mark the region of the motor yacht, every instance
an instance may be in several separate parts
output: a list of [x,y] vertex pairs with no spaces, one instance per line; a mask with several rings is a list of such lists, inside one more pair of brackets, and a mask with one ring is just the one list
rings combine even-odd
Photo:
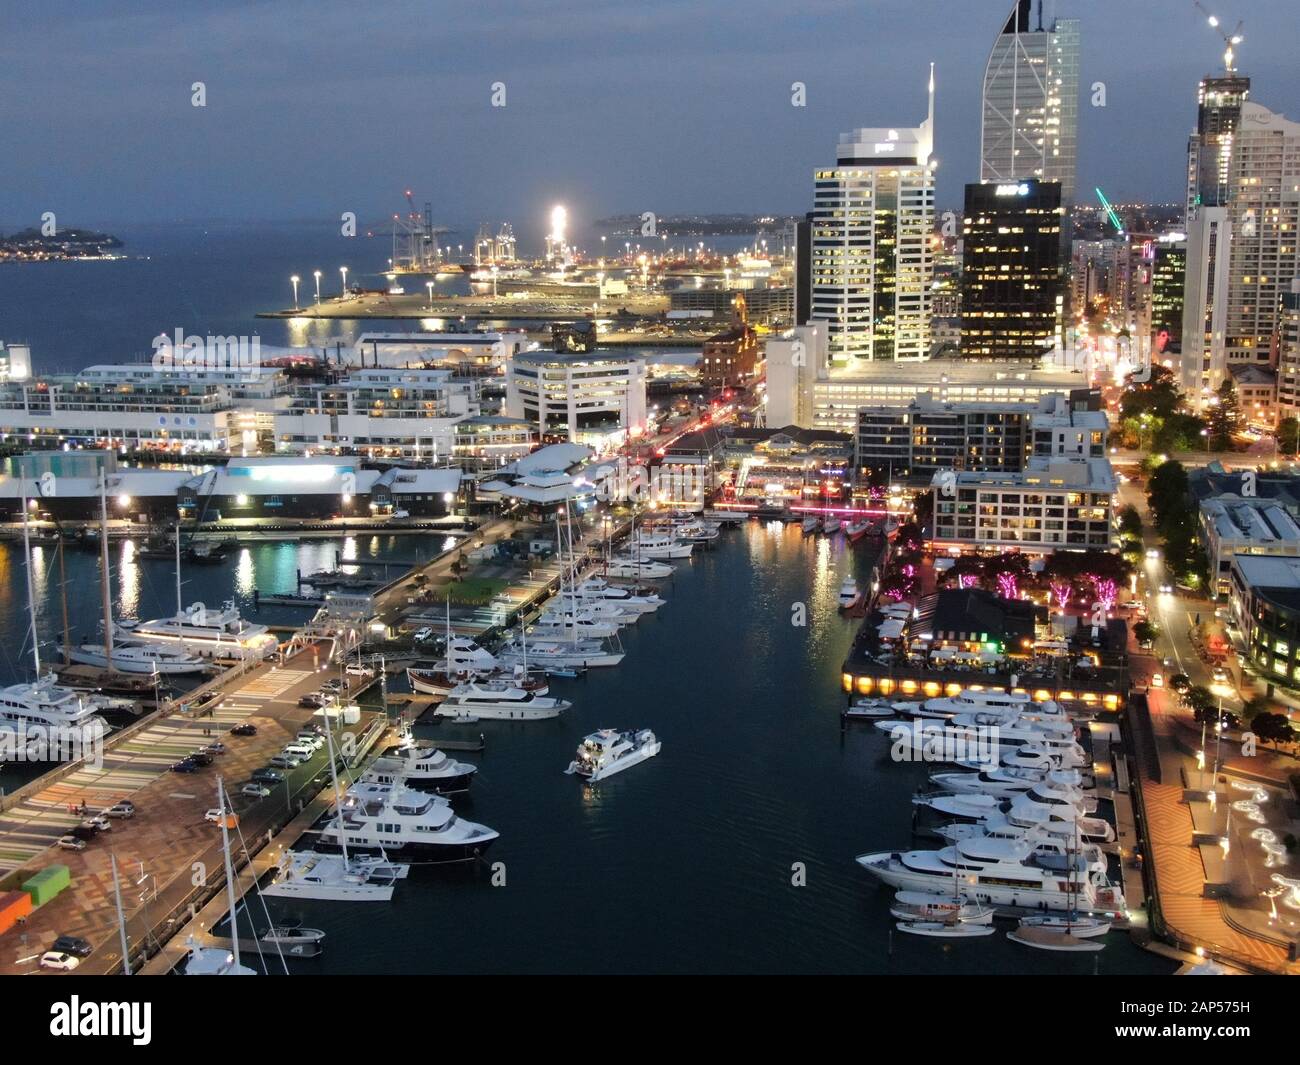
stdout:
[[433,745],[420,742],[408,733],[400,737],[398,743],[387,748],[382,755],[371,764],[361,779],[369,778],[380,783],[394,784],[400,782],[408,784],[418,789],[428,789],[440,794],[468,791],[478,766],[455,760]]
[[570,764],[565,773],[579,775],[591,782],[602,780],[657,755],[661,749],[661,743],[648,728],[633,732],[604,729],[586,736],[578,748],[576,757]]
[[1041,780],[1083,789],[1081,774],[1076,769],[1062,770],[1054,769],[1044,770],[997,767],[992,769],[984,768],[976,772],[938,772],[930,774],[930,781],[943,790],[955,793],[981,793],[1001,797],[1010,797],[1028,791]]
[[841,610],[849,610],[858,604],[861,594],[853,577],[849,576],[842,582],[839,594],[839,606]]
[[567,700],[540,696],[509,684],[483,684],[471,682],[453,689],[435,711],[438,716],[470,720],[490,719],[527,721],[555,718],[572,705]]
[[141,644],[163,644],[177,647],[190,654],[208,658],[239,660],[244,659],[260,659],[277,648],[277,641],[265,625],[244,621],[234,601],[229,600],[220,611],[206,609],[202,603],[193,604],[183,613],[171,617],[144,621],[122,620],[118,622],[118,637],[122,642]]
[[[157,643],[134,644],[118,642],[111,649],[111,668],[119,672],[156,675],[192,674],[204,671],[211,663],[179,647]],[[71,662],[109,669],[110,659],[103,644],[87,643],[66,647],[60,646],[60,650]]]
[[471,860],[483,853],[498,836],[496,832],[482,825],[458,817],[444,798],[406,788],[394,792],[374,793],[374,797],[345,796],[337,811],[320,827],[317,848],[327,853],[340,852],[345,846],[348,851],[415,857],[427,862],[450,862]]
[[259,890],[264,897],[341,901],[388,901],[392,898],[397,880],[404,878],[410,869],[407,865],[389,862],[384,858],[367,855],[344,855],[292,850],[284,853],[277,865],[271,883]]
[[528,664],[540,670],[606,667],[618,665],[624,657],[623,653],[608,650],[602,641],[591,639],[563,638],[549,638],[528,642],[526,647],[513,640],[505,643],[498,654],[504,664]]

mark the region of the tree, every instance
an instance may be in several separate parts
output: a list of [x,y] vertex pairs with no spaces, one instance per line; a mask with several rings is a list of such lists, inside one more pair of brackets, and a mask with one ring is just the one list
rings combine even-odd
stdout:
[[1183,673],[1179,673],[1170,678],[1169,684],[1171,688],[1180,694],[1186,691],[1191,686],[1189,677]]
[[916,522],[906,522],[899,526],[896,537],[896,543],[900,549],[919,552],[922,547],[922,529]]
[[1285,455],[1294,456],[1300,449],[1300,420],[1294,417],[1289,416],[1280,420],[1276,433],[1276,439],[1279,452]]
[[1216,451],[1228,450],[1232,447],[1233,437],[1239,427],[1241,418],[1236,393],[1235,385],[1231,377],[1227,377],[1218,388],[1210,408],[1208,422],[1210,449]]
[[1160,636],[1159,625],[1147,620],[1136,622],[1133,629],[1135,637],[1141,645],[1149,646]]
[[1201,714],[1205,711],[1209,711],[1212,717],[1218,706],[1218,700],[1208,688],[1200,685],[1191,685],[1180,694],[1180,701],[1185,708],[1192,711],[1198,721],[1202,720]]
[[1268,712],[1270,704],[1266,696],[1259,695],[1251,698],[1244,703],[1241,714],[1242,720],[1249,724],[1257,717]]
[[953,566],[948,569],[944,576],[948,582],[962,589],[981,586],[984,575],[984,561],[979,556],[971,555],[962,555],[955,560]]
[[983,573],[986,584],[996,589],[1001,598],[1013,599],[1019,596],[1020,587],[1029,580],[1031,571],[1028,560],[1024,555],[1017,553],[1009,553],[989,557],[985,562]]
[[1118,527],[1121,537],[1140,541],[1142,534],[1142,522],[1136,507],[1129,505],[1121,509],[1118,519]]
[[1290,722],[1284,715],[1270,712],[1256,714],[1250,722],[1250,727],[1257,737],[1266,742],[1272,742],[1276,750],[1279,744],[1294,742],[1296,738],[1296,734]]
[[1184,510],[1188,492],[1188,478],[1183,465],[1175,460],[1168,460],[1156,467],[1150,478],[1148,489],[1148,501],[1157,530],[1163,533],[1166,524],[1172,516]]

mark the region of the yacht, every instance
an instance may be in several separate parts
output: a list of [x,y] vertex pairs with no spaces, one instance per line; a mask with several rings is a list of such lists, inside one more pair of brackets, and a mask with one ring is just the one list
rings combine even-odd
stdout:
[[570,763],[566,773],[579,775],[592,782],[596,782],[657,755],[661,749],[661,743],[648,728],[633,732],[603,729],[585,737],[579,746],[575,760]]
[[193,604],[186,612],[167,618],[144,621],[123,620],[118,622],[119,638],[125,642],[139,644],[166,644],[203,657],[226,659],[260,659],[277,647],[277,641],[265,625],[243,621],[234,600],[226,601],[221,611],[207,611],[202,603]]
[[373,762],[361,779],[371,778],[381,783],[405,782],[418,788],[426,788],[442,794],[467,791],[477,770],[477,766],[449,758],[444,752],[431,745],[421,743],[408,734],[400,737],[398,744],[388,747],[382,756]]
[[841,519],[832,516],[826,518],[823,523],[822,532],[828,535],[834,534],[840,531],[842,524]]
[[319,831],[318,849],[328,852],[343,850],[418,857],[433,862],[449,862],[471,860],[483,853],[499,834],[482,825],[458,818],[445,799],[407,788],[367,797],[349,794]]
[[861,520],[863,521],[851,522],[844,527],[847,539],[851,542],[855,542],[867,534],[870,528],[871,524],[869,520]]
[[603,570],[608,577],[639,580],[658,580],[667,578],[673,575],[674,571],[672,567],[662,562],[649,560],[642,561],[630,556],[617,556],[607,562]]
[[471,682],[453,689],[435,711],[438,716],[471,720],[490,719],[513,720],[541,720],[557,717],[571,706],[571,702],[553,697],[542,697],[509,684],[482,684]]
[[843,610],[850,609],[859,603],[860,593],[856,581],[850,576],[843,581],[839,592],[839,607]]
[[1014,769],[1003,767],[983,768],[976,772],[939,772],[930,774],[929,781],[945,791],[953,793],[977,793],[1003,797],[1011,797],[1030,790],[1036,783],[1043,780],[1076,788],[1082,788],[1082,778],[1077,769],[1055,770]]
[[579,583],[576,594],[572,592],[563,593],[560,598],[565,602],[571,601],[584,603],[603,602],[611,603],[625,611],[640,614],[651,613],[659,609],[666,601],[652,591],[630,590],[625,587],[613,585],[598,577],[593,577]]
[[[1000,752],[999,765],[1003,767],[1043,770],[1064,769],[1090,770],[1088,758],[1082,747],[1076,743],[1068,747],[1055,749],[1051,752],[1044,748],[1029,744]],[[984,769],[986,765],[976,759],[958,759],[956,764],[967,769]]]
[[919,920],[987,924],[991,922],[994,912],[993,908],[963,898],[915,891],[904,890],[896,893],[890,907],[890,914],[895,918],[912,921]]
[[189,949],[183,975],[257,975],[255,970],[238,962],[233,952],[223,948],[210,947],[206,948],[200,946],[198,941],[191,937],[185,942]]
[[564,639],[570,635],[598,639],[615,635],[621,626],[615,621],[595,618],[588,614],[571,615],[564,617],[543,615],[528,630],[537,640],[556,639]]
[[[179,647],[157,643],[134,644],[118,643],[111,648],[111,669],[125,673],[169,675],[198,673],[208,668],[209,663]],[[107,668],[110,663],[103,644],[88,643],[69,647],[59,647],[71,662]]]
[[444,696],[458,686],[473,681],[496,683],[508,682],[539,695],[547,695],[548,687],[545,677],[525,676],[522,664],[511,670],[500,667],[486,671],[462,669],[448,673],[445,669],[433,670],[408,667],[406,674],[413,691],[425,694]]
[[809,517],[804,519],[801,524],[802,534],[807,535],[816,532],[820,528],[822,523],[821,518],[817,517]]
[[58,685],[50,674],[35,682],[12,685],[0,689],[0,730],[23,733],[35,728],[48,729],[80,729],[86,734],[96,731],[101,736],[112,730],[99,714],[115,701],[103,696],[80,692]]
[[965,898],[994,905],[1057,910],[1079,909],[1084,912],[1122,912],[1125,906],[1122,891],[1100,874],[1088,870],[1085,860],[1076,855],[1064,870],[1040,863],[1027,841],[1000,840],[994,841],[964,841],[936,850],[921,850],[864,854],[855,859],[868,873],[890,886],[901,889],[948,893],[956,879]]
[[292,850],[284,853],[277,865],[272,882],[259,890],[264,897],[309,899],[331,901],[391,901],[397,879],[405,878],[410,867],[367,855],[344,855]]
[[937,921],[903,920],[896,923],[897,930],[911,934],[939,938],[979,938],[994,934],[997,930],[988,924]]
[[[933,698],[920,702],[901,702],[896,707],[903,715],[916,717],[951,718],[963,713],[995,712],[1018,713],[1030,710],[1036,706],[1026,693],[964,690],[955,696]],[[1055,707],[1059,710],[1059,704],[1051,703]]]
[[575,618],[589,618],[594,621],[613,624],[620,627],[636,623],[641,617],[640,612],[628,610],[620,604],[611,600],[575,597],[568,593],[562,593],[554,598],[539,615],[540,619],[562,621],[567,622]]
[[655,560],[674,559],[686,559],[691,557],[694,544],[681,542],[671,535],[659,535],[653,536],[639,535],[629,542],[628,548],[633,557]]
[[1082,839],[1095,842],[1114,842],[1114,829],[1102,818],[1087,816],[1082,807],[1064,803],[1038,801],[1027,792],[1009,800],[983,795],[919,795],[913,798],[913,804],[928,809],[943,818],[960,823],[983,825],[988,828],[1007,826],[1022,828],[1077,823]]
[[618,665],[624,657],[623,652],[608,651],[601,641],[592,639],[549,638],[528,643],[526,648],[513,640],[502,646],[499,656],[505,664],[529,664],[542,670],[603,667]]

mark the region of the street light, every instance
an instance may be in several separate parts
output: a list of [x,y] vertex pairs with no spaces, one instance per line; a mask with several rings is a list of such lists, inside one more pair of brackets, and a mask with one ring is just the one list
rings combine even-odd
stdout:
[[341,299],[346,298],[347,288],[347,278],[348,268],[345,266],[340,267],[340,271],[342,278],[342,288]]
[[299,309],[298,288],[300,277],[295,274],[290,279],[293,287],[294,297],[294,308],[295,310]]
[[314,270],[313,274],[315,281],[315,299],[318,304],[321,298],[320,287],[320,282],[322,274],[321,270]]
[[426,288],[428,292],[428,300],[427,307],[430,311],[432,308],[432,297],[434,282],[432,281],[426,281]]

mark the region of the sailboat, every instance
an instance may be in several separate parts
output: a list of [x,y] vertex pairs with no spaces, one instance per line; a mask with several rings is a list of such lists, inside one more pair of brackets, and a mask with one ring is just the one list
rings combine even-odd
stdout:
[[[1104,936],[1111,930],[1110,920],[1089,915],[1081,916],[1076,911],[1077,893],[1078,851],[1073,849],[1067,853],[1070,861],[1069,882],[1071,893],[1071,906],[1063,915],[1032,915],[1022,919],[1017,928],[1007,933],[1008,940],[1037,949],[1058,952],[1096,952],[1104,949],[1105,943],[1093,942],[1094,938]],[[1077,814],[1073,840],[1078,841]]]
[[286,851],[277,868],[274,880],[260,892],[263,896],[334,901],[391,901],[397,879],[404,879],[410,871],[408,865],[389,862],[384,854],[367,856],[349,855],[346,833],[342,831],[343,807],[337,777],[337,768],[332,739],[332,728],[327,718],[325,728],[341,854],[336,855],[309,851]]
[[241,965],[237,913],[238,907],[236,899],[229,836],[230,808],[227,803],[223,783],[219,776],[217,784],[223,854],[230,919],[231,949],[201,947],[192,936],[187,942],[189,951],[184,972],[188,975],[257,975],[254,969]]

